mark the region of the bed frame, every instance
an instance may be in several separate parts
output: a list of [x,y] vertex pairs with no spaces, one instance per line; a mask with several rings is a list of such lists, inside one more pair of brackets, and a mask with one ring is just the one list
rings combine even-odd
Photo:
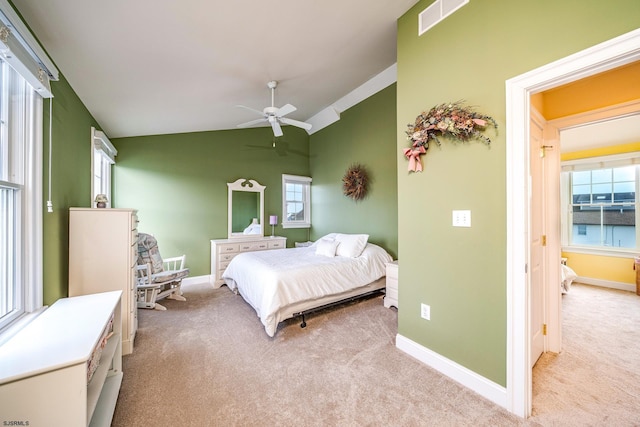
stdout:
[[[301,317],[301,322],[300,327],[305,329],[306,325],[305,316],[318,311],[347,302],[355,300],[368,298],[385,292],[386,286],[386,276],[379,279],[364,286],[348,291],[309,301],[303,301],[295,303],[281,309],[280,312],[282,316],[280,323],[285,320],[296,317]],[[235,293],[238,294],[237,287]]]

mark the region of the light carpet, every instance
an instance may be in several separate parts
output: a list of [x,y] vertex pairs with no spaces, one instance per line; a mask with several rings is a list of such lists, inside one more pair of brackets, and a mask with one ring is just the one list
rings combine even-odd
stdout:
[[[343,305],[316,313],[307,318],[307,327],[302,330],[294,319],[281,323],[274,338],[269,338],[252,308],[225,287],[215,290],[207,284],[189,286],[185,291],[186,302],[164,301],[167,311],[139,310],[139,327],[133,354],[124,357],[124,377],[113,422],[113,426],[359,426],[470,426],[605,425],[640,425],[638,415],[617,416],[619,409],[629,410],[638,405],[637,397],[629,404],[622,403],[625,394],[620,394],[612,411],[601,397],[601,406],[593,411],[580,407],[582,401],[590,408],[593,402],[583,399],[582,394],[594,395],[592,382],[575,389],[561,376],[552,378],[547,389],[545,377],[569,352],[540,361],[534,370],[535,386],[534,417],[524,421],[395,348],[397,328],[397,311],[383,307],[381,297]],[[561,365],[567,376],[580,371],[575,364],[592,365],[577,358],[577,362]],[[637,389],[637,385],[623,383],[615,387],[619,392]],[[558,391],[562,399],[557,398],[554,380],[571,389]],[[628,382],[638,383],[637,377],[628,376]],[[628,327],[639,325],[630,320]]]

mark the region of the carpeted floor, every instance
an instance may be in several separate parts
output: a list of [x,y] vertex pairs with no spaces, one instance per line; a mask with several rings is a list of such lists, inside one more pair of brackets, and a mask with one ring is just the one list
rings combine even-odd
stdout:
[[[301,329],[297,320],[282,322],[274,338],[269,338],[252,308],[225,287],[215,290],[204,284],[185,289],[186,302],[164,301],[168,311],[139,310],[139,328],[134,353],[124,357],[124,378],[113,422],[113,426],[355,426],[472,426],[639,425],[640,417],[627,411],[638,404],[637,396],[625,404],[625,394],[638,389],[638,374],[623,375],[633,384],[616,384],[616,402],[609,406],[607,395],[593,391],[592,377],[575,389],[562,375],[546,380],[557,367],[569,374],[591,366],[592,362],[564,362],[572,352],[568,350],[558,356],[545,357],[534,369],[534,416],[526,421],[520,419],[396,349],[397,311],[383,307],[379,297],[312,314],[307,320],[307,328]],[[557,398],[554,381],[569,388],[557,392],[563,398]],[[600,395],[599,408],[589,399]],[[625,328],[639,325],[631,317]],[[633,366],[631,355],[628,365]]]
[[[563,351],[559,354],[545,353],[533,368],[533,419],[545,425],[582,426],[640,426],[640,297],[634,293],[579,284],[574,284],[569,293],[563,296]],[[557,421],[561,415],[563,420],[561,424]]]

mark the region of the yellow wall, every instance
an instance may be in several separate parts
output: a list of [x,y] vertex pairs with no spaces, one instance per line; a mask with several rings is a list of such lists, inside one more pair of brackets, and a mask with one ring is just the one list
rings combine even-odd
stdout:
[[567,252],[563,252],[562,256],[567,258],[567,265],[573,269],[576,273],[579,276],[608,281],[635,284],[636,278],[634,268],[634,258],[625,258],[577,253]]
[[640,151],[640,141],[635,143],[621,144],[622,145],[602,147],[588,150],[577,151],[568,153],[561,153],[561,160],[564,161],[595,157]]

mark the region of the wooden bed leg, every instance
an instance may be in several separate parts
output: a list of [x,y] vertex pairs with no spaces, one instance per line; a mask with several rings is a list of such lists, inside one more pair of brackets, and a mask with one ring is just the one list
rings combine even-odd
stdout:
[[301,313],[302,321],[300,325],[301,328],[305,328],[306,326],[305,316],[306,315],[302,314]]

